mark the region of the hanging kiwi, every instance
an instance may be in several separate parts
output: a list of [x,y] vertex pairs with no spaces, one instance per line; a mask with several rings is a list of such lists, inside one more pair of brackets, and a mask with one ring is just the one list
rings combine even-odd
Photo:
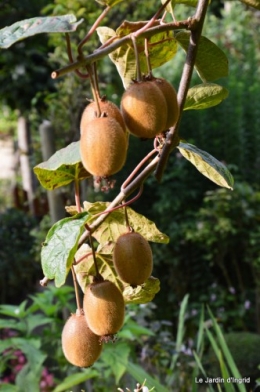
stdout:
[[139,233],[135,232],[128,232],[118,237],[117,241],[116,241],[113,253],[113,260],[116,271],[120,278],[125,282],[129,284],[134,287],[143,284],[150,276],[152,272],[153,266],[153,257],[151,248],[148,241]]
[[76,313],[71,315],[69,319],[66,322],[63,329],[61,338],[62,342],[62,348],[64,355],[69,362],[74,365],[83,368],[91,366],[99,357],[101,353],[102,349],[102,344],[99,339],[100,339],[88,326],[83,311],[81,310]]
[[125,124],[130,133],[141,138],[153,138],[165,130],[168,115],[166,99],[158,86],[151,81],[142,81],[140,82],[135,82],[129,86],[122,96],[121,103],[121,109]]
[[95,118],[88,122],[82,131],[80,141],[80,152],[83,165],[88,172],[95,176],[108,177],[119,171],[123,166],[126,159],[128,143],[125,132],[120,124],[113,118],[105,116],[103,117]]
[[160,90],[162,93],[166,101],[167,109],[167,118],[166,122],[165,129],[167,129],[175,125],[178,119],[179,115],[179,107],[177,99],[177,95],[175,90],[173,86],[166,80],[162,78],[153,78],[152,81]]
[[113,282],[106,280],[94,282],[87,287],[84,297],[83,307],[87,323],[93,332],[104,338],[101,340],[108,340],[113,339],[113,335],[118,332],[124,323],[125,305],[123,296],[121,292]]

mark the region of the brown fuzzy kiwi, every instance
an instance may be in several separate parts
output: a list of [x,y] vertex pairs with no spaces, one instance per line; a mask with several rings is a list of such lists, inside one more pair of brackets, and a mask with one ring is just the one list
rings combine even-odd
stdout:
[[87,287],[84,297],[83,306],[87,323],[94,333],[107,339],[107,340],[119,331],[124,322],[125,306],[123,296],[121,292],[113,282],[106,280],[99,282],[94,282]]
[[[105,98],[102,98],[98,101],[102,116],[110,117],[115,119],[121,126],[124,131],[126,131],[126,127],[120,110],[114,103],[110,101]],[[97,115],[98,111],[97,103],[92,101],[89,105],[88,104],[82,114],[81,119],[80,127],[81,133],[85,131],[84,130],[88,125],[89,122],[94,119],[98,117]]]
[[153,81],[143,81],[141,82],[136,82],[130,85],[124,93],[121,100],[121,110],[126,126],[131,133],[136,136],[142,138],[152,138],[164,131],[167,119],[167,105],[163,94]]
[[163,94],[166,101],[167,107],[167,114],[168,112],[167,119],[165,129],[167,129],[175,125],[178,119],[179,115],[179,107],[177,99],[177,95],[175,90],[174,88],[169,82],[162,78],[155,78],[152,80],[161,91]]
[[151,248],[148,241],[140,234],[136,232],[130,232],[121,235],[117,240],[114,248],[113,255],[113,260],[115,268],[119,276],[124,282],[128,283],[132,286],[142,285],[150,276],[152,272],[153,266],[153,257]]
[[80,144],[80,152],[83,165],[88,172],[95,176],[106,177],[113,175],[121,169],[125,163],[128,145],[125,133],[119,123],[115,119],[108,117],[99,117],[101,118],[96,118],[90,121],[84,129],[81,135]]
[[102,344],[100,341],[100,337],[93,333],[93,332],[88,326],[83,311],[71,315],[69,319],[66,322],[63,329],[61,338],[62,342],[62,349],[65,356],[68,361],[72,364],[79,367],[88,367],[92,365],[99,357],[101,353],[102,349]]

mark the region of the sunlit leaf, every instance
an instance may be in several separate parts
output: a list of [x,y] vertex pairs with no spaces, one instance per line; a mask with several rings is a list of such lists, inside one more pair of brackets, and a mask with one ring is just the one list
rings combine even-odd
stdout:
[[[104,244],[111,242],[115,242],[119,236],[127,231],[125,219],[125,213],[123,207],[110,213],[106,220],[98,228],[93,234],[93,235],[99,243]],[[130,226],[135,230],[133,231],[139,232],[145,238],[149,241],[158,243],[162,243],[167,244],[169,241],[169,237],[158,230],[154,222],[153,222],[142,215],[137,213],[129,207],[127,207],[128,218]],[[109,205],[109,203],[101,202],[91,203],[83,202],[84,210],[89,212],[90,215],[94,215],[99,213],[105,210]]]
[[76,17],[71,14],[67,15],[47,17],[36,17],[29,19],[19,21],[10,26],[8,26],[0,30],[0,48],[8,48],[16,42],[37,34],[46,33],[58,33],[70,32],[75,31],[80,23],[84,20],[82,19],[76,22]]
[[224,164],[219,161],[208,153],[202,150],[191,144],[185,142],[180,142],[179,146],[177,147],[182,155],[188,160],[206,177],[218,185],[232,190],[234,182],[233,178],[231,174]]
[[160,283],[159,279],[156,278],[151,276],[145,283],[134,288],[133,287],[129,285],[124,288],[123,295],[126,303],[143,304],[152,301],[156,293],[160,292]]
[[65,283],[66,277],[71,267],[77,248],[79,239],[84,230],[84,226],[87,220],[88,216],[86,213],[82,213],[75,216],[63,219],[54,224],[47,234],[45,241],[42,247],[41,256],[42,267],[44,275],[49,279],[55,279],[55,283],[56,287],[60,287]]
[[34,171],[39,181],[43,187],[49,190],[52,190],[59,187],[64,186],[76,180],[82,180],[90,176],[83,166],[81,161],[79,147],[79,142],[74,142],[66,147],[57,151],[49,160],[45,161],[34,167]]
[[[213,81],[219,78],[228,76],[228,61],[227,57],[223,51],[215,44],[204,36],[201,36],[199,43],[195,66],[198,73],[203,82]],[[181,31],[176,35],[176,39],[184,50],[187,51],[189,44],[190,36],[190,32]]]
[[239,0],[243,3],[247,5],[255,8],[260,10],[260,0]]
[[[148,47],[151,66],[153,69],[160,66],[173,58],[177,51],[177,43],[172,32],[161,32],[152,36],[148,41]],[[116,66],[125,88],[136,78],[136,61],[133,46],[131,40],[127,44],[123,45],[109,55],[110,58]],[[108,39],[113,37],[117,39],[124,37],[142,28],[147,22],[134,22],[124,21],[115,32],[115,31],[106,27],[99,27],[97,30],[100,40],[104,44]],[[138,38],[137,43],[141,72],[145,74],[147,71],[147,63],[144,51],[144,38]],[[158,21],[155,25],[159,23]]]
[[210,107],[215,106],[222,102],[227,97],[229,93],[227,89],[219,85],[211,83],[202,83],[204,84],[197,85],[189,89],[185,103],[184,110],[199,109],[205,109]]

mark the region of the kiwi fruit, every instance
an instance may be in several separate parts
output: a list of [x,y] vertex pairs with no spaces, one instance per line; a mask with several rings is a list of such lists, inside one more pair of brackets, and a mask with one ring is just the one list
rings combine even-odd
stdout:
[[179,109],[176,92],[173,86],[166,80],[162,78],[154,78],[152,81],[160,90],[164,96],[167,106],[167,118],[166,122],[165,129],[167,129],[175,125],[178,119],[179,115]]
[[77,312],[76,314],[72,314],[65,324],[63,328],[61,339],[62,343],[62,348],[64,355],[69,362],[74,365],[83,368],[91,366],[99,357],[101,353],[102,349],[102,344],[99,337],[88,327],[83,311]]
[[108,177],[119,171],[123,166],[126,159],[128,143],[125,133],[120,124],[112,117],[101,117],[92,119],[86,126],[82,131],[80,142],[80,151],[82,163],[86,170],[91,174],[95,176]]
[[[98,102],[100,109],[102,117],[103,116],[114,118],[121,126],[124,131],[126,131],[126,127],[120,110],[114,103],[110,101],[105,98],[101,98]],[[85,127],[88,127],[88,123],[92,120],[98,117],[97,112],[98,114],[98,108],[97,103],[94,101],[87,105],[86,107],[82,114],[81,118],[80,127],[81,133],[84,132]]]
[[123,296],[121,292],[114,283],[108,280],[104,280],[100,282],[94,282],[88,286],[85,292],[83,303],[83,307],[87,323],[94,333],[105,338],[111,337],[118,332],[124,323],[125,305]]
[[152,272],[153,266],[153,257],[151,248],[148,241],[139,233],[135,232],[129,232],[119,236],[115,244],[113,255],[113,260],[116,271],[119,276],[124,282],[128,283],[132,286],[136,287],[135,286],[143,284],[150,276]]
[[127,129],[134,135],[141,138],[153,138],[166,129],[166,123],[168,114],[167,111],[167,104],[164,96],[159,87],[151,81],[144,81],[140,82],[135,82],[129,86],[122,96],[121,103],[121,110]]

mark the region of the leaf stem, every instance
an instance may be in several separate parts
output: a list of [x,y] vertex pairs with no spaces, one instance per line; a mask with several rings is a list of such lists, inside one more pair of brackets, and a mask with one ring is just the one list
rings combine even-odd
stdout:
[[74,182],[75,188],[75,201],[78,214],[79,213],[81,212],[80,194],[79,184],[79,180],[77,178]]

